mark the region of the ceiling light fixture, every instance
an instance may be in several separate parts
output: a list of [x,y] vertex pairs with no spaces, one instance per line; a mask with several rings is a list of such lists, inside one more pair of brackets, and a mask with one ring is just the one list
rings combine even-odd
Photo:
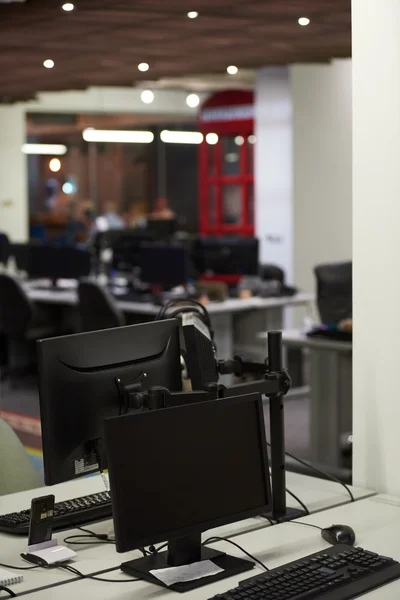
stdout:
[[43,62],[43,66],[48,69],[52,69],[53,68],[55,64],[53,60],[51,59],[47,59]]
[[138,70],[142,72],[145,72],[149,70],[149,64],[145,62],[143,62],[138,65]]
[[256,136],[253,134],[252,134],[248,136],[248,140],[249,144],[250,144],[254,145],[256,142]]
[[240,146],[244,144],[244,137],[240,135],[234,138],[234,141],[236,145]]
[[298,24],[302,26],[306,26],[310,24],[310,19],[306,17],[302,17],[298,19]]
[[73,11],[75,7],[73,3],[68,2],[62,5],[62,9],[67,12],[69,12]]
[[115,130],[99,130],[91,128],[87,128],[83,130],[82,135],[83,139],[87,142],[98,142],[103,143],[107,142],[114,143],[141,143],[145,144],[153,142],[154,134],[150,131],[137,131]]
[[187,17],[190,19],[194,19],[198,17],[199,15],[200,14],[196,11],[190,11],[187,13]]
[[27,143],[22,145],[22,151],[24,154],[43,155],[49,155],[58,156],[65,155],[67,151],[67,146],[60,144],[31,144]]
[[49,161],[49,169],[53,172],[55,173],[60,171],[61,169],[61,162],[58,158],[54,158]]
[[141,93],[141,99],[145,104],[149,104],[153,102],[154,98],[154,93],[150,90],[143,90]]
[[203,140],[203,134],[199,132],[185,131],[177,131],[163,130],[160,135],[160,139],[165,143],[191,144],[201,144]]
[[206,142],[210,145],[215,145],[218,143],[219,139],[219,138],[218,134],[214,133],[208,133],[206,136]]
[[234,65],[229,65],[226,70],[229,75],[236,75],[238,72],[238,67]]
[[186,103],[189,107],[194,108],[198,106],[200,102],[200,99],[198,95],[193,93],[194,94],[189,94],[186,99]]

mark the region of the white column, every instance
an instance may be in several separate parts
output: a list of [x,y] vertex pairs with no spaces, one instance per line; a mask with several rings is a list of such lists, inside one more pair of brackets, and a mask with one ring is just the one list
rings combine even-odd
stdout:
[[28,220],[27,159],[20,149],[25,140],[25,110],[20,106],[14,105],[12,106],[0,106],[0,231],[6,233],[12,241],[25,241],[28,236]]
[[354,440],[354,483],[380,491],[400,495],[400,391],[399,386],[400,354],[400,85],[400,0],[352,0],[353,42],[353,224],[353,266],[354,368],[353,420]]
[[315,291],[314,267],[319,263],[350,260],[352,252],[352,165],[351,161],[352,143],[352,72],[350,59],[335,60],[328,64],[300,64],[291,66],[292,99],[293,105],[294,234],[294,284],[309,292]]
[[260,262],[276,264],[285,270],[287,282],[292,282],[292,206],[292,108],[289,72],[286,67],[264,67],[257,72],[255,104],[255,132],[256,136],[255,157],[255,212],[256,234],[260,241]]

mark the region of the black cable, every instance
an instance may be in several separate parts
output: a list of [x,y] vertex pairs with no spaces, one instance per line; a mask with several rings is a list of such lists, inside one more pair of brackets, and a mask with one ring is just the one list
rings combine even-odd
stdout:
[[299,521],[288,521],[289,523],[306,526],[310,527],[315,528],[321,531],[324,529],[320,527],[313,524],[301,522]]
[[0,589],[2,591],[4,591],[8,593],[10,597],[17,597],[17,596],[12,590],[5,586],[2,586],[1,584]]
[[305,511],[308,516],[310,513],[308,509],[304,503],[293,493],[287,488],[286,487],[286,492],[294,499],[298,502]]
[[24,567],[16,566],[0,563],[0,567],[9,568],[13,570],[30,570],[34,569],[39,568],[39,565],[32,566],[28,567]]
[[273,520],[265,514],[261,514],[260,516],[265,519],[269,521],[269,522],[272,526],[278,524],[278,522]]
[[241,551],[252,560],[262,567],[264,570],[269,571],[270,569],[263,563],[248,552],[238,544],[236,542],[224,537],[214,536],[210,538],[209,538],[201,544],[204,545],[216,541],[224,541],[230,543]]
[[[346,489],[353,503],[355,500],[353,493],[347,485],[334,476],[330,474],[325,472],[309,463],[295,456],[289,452],[285,451],[285,454],[294,460],[311,470],[339,484]],[[267,442],[268,447],[272,445]]]
[[142,580],[138,578],[134,579],[130,579],[116,580],[98,577],[93,575],[85,575],[70,565],[63,565],[59,564],[58,567],[68,571],[84,579],[89,579],[97,581],[114,583],[118,583],[135,582]]

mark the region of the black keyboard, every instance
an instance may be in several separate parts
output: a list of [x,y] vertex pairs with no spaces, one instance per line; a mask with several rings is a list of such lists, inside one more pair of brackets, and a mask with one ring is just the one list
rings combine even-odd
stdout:
[[[399,578],[400,578],[400,564],[393,559],[359,548],[353,548],[343,545],[336,545],[324,551],[272,570],[267,573],[245,580],[237,587],[223,594],[214,596],[214,600],[345,600],[357,597]],[[400,598],[400,583],[398,593]]]
[[[111,518],[112,516],[111,500],[108,492],[102,492],[81,497],[61,502],[55,504],[54,512],[53,531],[70,529]],[[0,516],[0,532],[17,535],[28,535],[30,518],[30,509]]]

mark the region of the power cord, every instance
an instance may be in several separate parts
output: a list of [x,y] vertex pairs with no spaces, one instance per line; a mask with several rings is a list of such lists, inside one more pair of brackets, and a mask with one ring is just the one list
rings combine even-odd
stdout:
[[9,594],[10,597],[17,597],[17,596],[12,590],[5,586],[0,586],[0,590],[3,591],[4,591]]
[[2,563],[0,563],[0,567],[9,568],[13,570],[30,570],[39,568],[39,565],[32,566],[28,567],[15,566]]
[[303,502],[292,492],[287,488],[286,487],[286,492],[294,499],[299,503],[301,507],[305,510],[307,516],[308,515],[310,514],[309,510]]
[[[78,530],[84,532],[84,534],[78,535],[69,536],[64,538],[63,542],[73,545],[91,545],[100,543],[107,544],[115,544],[115,542],[109,539],[107,534],[98,534],[90,530],[81,527],[77,527]],[[76,540],[81,540],[84,538],[94,538],[98,541],[73,541]]]
[[235,542],[225,537],[214,536],[210,538],[209,538],[202,543],[203,546],[216,541],[224,541],[231,544],[237,548],[241,551],[252,560],[260,566],[265,570],[268,571],[270,570],[263,562],[256,558],[248,552],[245,549]]
[[135,582],[142,580],[138,578],[134,579],[126,579],[120,580],[110,579],[99,577],[92,575],[85,575],[70,565],[63,565],[61,564],[57,566],[62,569],[66,570],[74,574],[83,579],[89,579],[97,581],[113,583],[120,583]]
[[316,525],[308,523],[306,523],[298,521],[289,521],[289,523],[305,526],[310,527],[317,529],[321,531],[324,529]]
[[[286,455],[304,466],[309,469],[324,476],[324,477],[333,481],[339,484],[346,489],[351,499],[351,502],[354,502],[355,500],[353,493],[347,485],[334,476],[330,474],[325,472],[309,463],[295,456],[289,452],[285,451]],[[267,442],[267,445],[271,447],[271,443]]]

